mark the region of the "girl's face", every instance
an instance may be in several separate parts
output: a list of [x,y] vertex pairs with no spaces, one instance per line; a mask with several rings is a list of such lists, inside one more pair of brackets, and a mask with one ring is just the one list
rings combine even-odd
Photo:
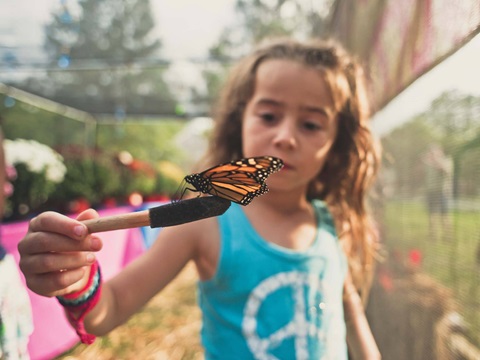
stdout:
[[246,157],[269,155],[281,158],[285,164],[283,169],[269,178],[268,185],[271,190],[296,190],[306,191],[308,184],[322,169],[336,137],[338,127],[332,97],[323,76],[316,70],[290,60],[281,60],[273,59],[261,63],[257,70],[254,92],[245,109],[242,126],[243,154]]

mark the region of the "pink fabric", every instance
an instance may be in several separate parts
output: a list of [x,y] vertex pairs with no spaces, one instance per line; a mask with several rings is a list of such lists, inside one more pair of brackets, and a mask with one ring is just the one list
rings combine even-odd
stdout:
[[[68,323],[64,314],[62,306],[53,298],[48,298],[40,296],[27,289],[32,307],[34,330],[29,343],[29,351],[31,360],[51,359],[66,351],[79,342],[78,336]],[[117,273],[127,264],[145,251],[140,229],[127,229],[108,232],[99,234],[104,243],[103,249],[98,253],[97,257],[101,265],[103,279],[108,279]],[[20,222],[18,223],[6,224],[2,225],[2,243],[9,253],[13,255],[18,265],[19,255],[17,249],[17,244],[26,233],[28,229],[28,222]],[[129,212],[135,210],[129,206],[99,211],[100,216],[106,216]],[[19,270],[22,280],[25,281],[23,275]]]
[[361,0],[335,0],[333,6],[330,27],[330,33],[350,51],[359,57],[364,64],[368,73],[374,110],[379,110],[414,81],[461,47],[470,39],[480,32],[480,7],[477,0]]

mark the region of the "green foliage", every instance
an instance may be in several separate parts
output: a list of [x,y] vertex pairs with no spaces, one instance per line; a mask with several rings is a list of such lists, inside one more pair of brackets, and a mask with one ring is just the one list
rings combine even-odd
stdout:
[[11,182],[14,188],[13,194],[7,199],[7,218],[15,218],[22,217],[27,214],[38,209],[44,204],[45,204],[49,197],[56,189],[56,184],[48,180],[46,176],[46,170],[36,173],[30,171],[24,163],[14,165],[18,176],[13,180]]
[[424,113],[425,121],[431,128],[435,135],[441,140],[443,145],[447,152],[452,153],[457,147],[479,134],[480,126],[480,114],[477,112],[480,105],[480,98],[470,95],[462,94],[456,91],[447,91],[439,96],[433,101],[429,110]]
[[116,196],[120,198],[126,198],[130,193],[137,192],[143,195],[147,195],[151,194],[155,186],[155,174],[149,164],[133,160],[133,162],[127,166],[120,165],[119,170],[117,173],[122,185],[117,189]]
[[[385,212],[381,221],[384,242],[388,251],[401,262],[408,262],[407,253],[414,249],[419,250],[423,258],[421,271],[430,275],[443,285],[451,289],[458,307],[468,326],[468,334],[473,343],[480,344],[480,313],[478,303],[480,292],[480,280],[478,273],[480,246],[478,232],[480,205],[480,186],[478,180],[480,165],[480,115],[478,111],[480,104],[480,97],[464,95],[454,92],[446,92],[433,101],[430,108],[394,130],[383,138],[384,156],[382,174],[387,196],[383,198]],[[443,218],[440,214],[429,214],[427,210],[425,186],[426,180],[422,156],[432,144],[439,145],[454,162],[453,187],[453,197],[450,201],[451,209]]]
[[92,157],[68,158],[65,163],[67,171],[64,181],[58,185],[54,195],[52,197],[51,201],[56,204],[60,208],[70,201],[80,199],[84,199],[94,206],[101,204],[102,200],[113,197],[117,194],[119,188],[123,186],[119,177],[114,175],[118,172],[118,168],[113,161],[106,156],[97,156]]
[[[140,192],[144,197],[167,196],[175,194],[185,173],[181,168],[186,162],[186,154],[181,151],[174,142],[175,136],[184,127],[184,122],[177,119],[134,119],[118,123],[98,124],[96,137],[88,125],[78,121],[51,113],[17,101],[15,106],[3,110],[3,129],[7,139],[23,138],[34,139],[53,148],[63,155],[65,165],[67,169],[64,180],[52,188],[52,184],[44,184],[45,180],[38,174],[25,173],[25,169],[18,169],[20,177],[13,185],[18,189],[6,204],[10,212],[6,217],[6,221],[12,221],[37,212],[47,210],[54,210],[66,213],[75,211],[73,204],[77,201],[96,207],[114,199],[116,203],[125,203],[132,192]],[[131,152],[135,164],[143,164],[138,168],[133,168],[120,162],[117,155],[122,151]],[[181,167],[179,171],[164,171],[157,165],[166,160]],[[96,149],[84,140],[89,138],[94,138],[98,145]]]
[[116,123],[100,123],[97,128],[97,145],[100,150],[114,154],[123,151],[128,151],[134,158],[154,164],[159,161],[166,160],[179,164],[184,163],[185,158],[185,154],[180,151],[174,142],[175,135],[183,128],[185,122],[174,119],[154,119],[142,121],[142,119],[131,119],[133,120]]
[[155,194],[165,194],[171,196],[178,195],[177,192],[186,174],[179,166],[169,161],[162,161],[157,163],[156,169],[157,179],[156,185],[154,191]]
[[454,180],[455,184],[455,196],[460,197],[474,196],[480,192],[478,180],[480,133],[480,116],[476,110],[480,104],[480,97],[474,97],[453,92],[448,92],[441,95],[432,102],[430,109],[420,114],[382,138],[384,171],[390,173],[392,190],[397,196],[403,196],[407,194],[411,197],[423,194],[425,179],[425,165],[421,157],[433,143],[439,144],[444,150],[446,154],[454,160],[455,166]]
[[[472,199],[473,198],[477,198],[480,194],[480,188],[478,179],[480,170],[480,144],[475,145],[465,151],[458,151],[454,156],[455,171],[456,175],[455,180],[455,186],[454,190],[456,195]],[[480,132],[478,138],[480,140]]]
[[161,173],[157,173],[156,180],[152,193],[156,195],[164,195],[170,197],[174,197],[181,183],[175,178]]
[[424,172],[423,173],[424,165],[421,160],[421,156],[427,149],[429,145],[433,140],[433,136],[429,128],[423,123],[420,117],[394,130],[387,136],[382,139],[383,152],[384,152],[383,160],[385,169],[393,169],[395,175],[393,184],[396,195],[407,194],[415,195],[424,192],[422,187]]
[[418,249],[423,255],[422,270],[429,274],[441,283],[452,290],[455,295],[455,300],[460,304],[459,309],[469,325],[469,334],[474,343],[480,344],[480,307],[478,307],[478,299],[480,295],[480,279],[477,273],[478,265],[476,256],[480,250],[480,238],[471,235],[478,234],[478,222],[480,207],[473,211],[454,211],[449,214],[452,227],[446,232],[436,228],[440,232],[442,240],[430,237],[429,219],[426,207],[423,203],[416,201],[399,201],[393,200],[386,203],[384,223],[385,231],[385,244],[389,253],[403,254],[404,258],[410,249]]
[[85,206],[99,207],[108,201],[113,200],[118,204],[126,203],[130,194],[136,192],[145,197],[155,197],[156,195],[171,196],[176,192],[184,175],[181,169],[172,163],[168,166],[156,166],[152,163],[134,158],[127,164],[120,163],[117,153],[105,151],[87,151],[73,146],[61,148],[66,172],[61,182],[55,184],[47,179],[46,170],[33,172],[24,163],[14,164],[18,175],[12,182],[14,189],[13,195],[7,200],[7,208],[6,221],[14,221],[45,210],[52,210],[67,213],[78,211],[77,202],[81,202]]

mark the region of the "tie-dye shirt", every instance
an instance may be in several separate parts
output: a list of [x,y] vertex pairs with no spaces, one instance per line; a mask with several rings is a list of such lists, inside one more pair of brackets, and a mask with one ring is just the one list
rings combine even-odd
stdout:
[[313,204],[316,212],[318,228],[314,243],[305,251],[295,251],[267,242],[261,238],[252,226],[239,205],[233,204],[227,212],[219,218],[221,237],[221,249],[217,273],[211,280],[199,282],[199,302],[203,315],[202,339],[206,359],[269,359],[347,359],[346,334],[342,298],[343,285],[347,269],[347,263],[337,237],[331,216],[324,202],[315,200]]

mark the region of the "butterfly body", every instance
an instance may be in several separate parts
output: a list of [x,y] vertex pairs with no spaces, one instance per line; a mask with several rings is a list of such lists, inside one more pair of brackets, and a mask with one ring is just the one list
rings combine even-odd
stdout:
[[185,177],[185,181],[195,187],[194,191],[198,191],[202,193],[218,196],[243,205],[248,205],[254,198],[269,191],[265,181],[270,174],[280,170],[283,166],[283,162],[281,159],[269,156],[262,156],[242,159],[219,165],[206,170],[202,172],[189,175]]

